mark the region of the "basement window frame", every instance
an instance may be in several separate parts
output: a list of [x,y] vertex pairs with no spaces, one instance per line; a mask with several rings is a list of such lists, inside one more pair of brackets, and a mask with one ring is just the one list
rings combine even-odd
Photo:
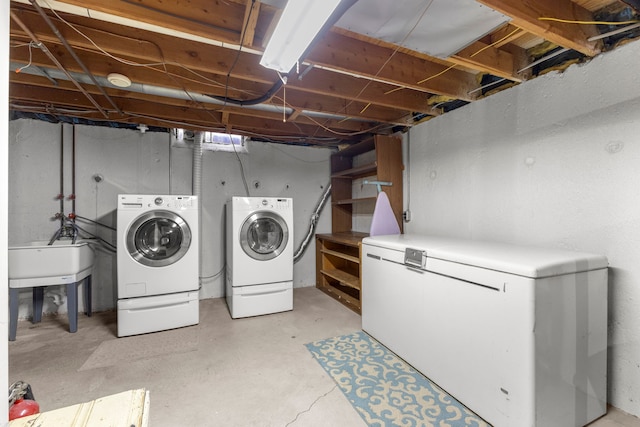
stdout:
[[[247,145],[248,137],[237,134],[209,131],[203,131],[202,151],[227,152],[241,154],[248,154]],[[172,147],[191,148],[192,150],[195,137],[195,132],[193,131],[177,128],[171,130]]]

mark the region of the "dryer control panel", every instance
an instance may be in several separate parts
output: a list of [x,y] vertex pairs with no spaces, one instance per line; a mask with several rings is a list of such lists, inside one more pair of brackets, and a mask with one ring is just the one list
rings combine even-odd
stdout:
[[292,198],[262,198],[264,199],[257,198],[254,208],[257,209],[266,208],[274,210],[286,210],[291,208]]
[[197,207],[196,200],[197,200],[196,196],[156,196],[153,201],[153,205],[157,207],[163,207],[175,209],[184,209],[195,208]]

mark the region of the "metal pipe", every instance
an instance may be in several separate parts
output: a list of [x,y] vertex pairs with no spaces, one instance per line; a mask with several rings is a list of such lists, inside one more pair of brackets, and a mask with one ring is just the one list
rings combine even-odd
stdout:
[[636,23],[625,27],[595,36],[591,37],[586,40],[589,41],[589,42],[599,40],[610,36],[615,35],[635,29],[640,27],[640,23]]
[[61,123],[60,130],[60,178],[59,176],[60,183],[60,188],[58,197],[60,201],[60,230],[64,225],[64,125],[65,124]]
[[564,48],[557,51],[551,53],[537,60],[518,70],[516,73],[520,73],[541,63],[559,55],[567,52],[571,49],[565,48]]
[[75,123],[72,127],[72,188],[71,193],[72,207],[71,211],[73,215],[71,217],[72,222],[75,223],[76,203],[76,159],[76,130]]
[[[168,97],[176,99],[180,99],[216,105],[224,105],[224,101],[216,99],[214,97],[193,92],[189,92],[181,89],[175,89],[139,83],[132,83],[132,85],[126,89],[131,92]],[[341,115],[307,110],[302,110],[301,114],[314,118],[343,120],[348,119],[352,121],[365,122],[366,120],[358,117]],[[267,104],[259,104],[251,106],[252,109],[263,111],[282,113],[282,106]],[[64,76],[54,69],[46,69],[50,76],[55,79],[64,79]],[[71,73],[77,81],[87,84],[91,84],[89,80],[79,73]],[[22,71],[23,74],[29,74],[40,75],[39,70],[33,70],[31,66]],[[294,113],[292,108],[286,107],[284,111],[288,114]],[[10,67],[16,68],[20,66],[20,63],[11,62]],[[103,77],[96,77],[100,81],[107,80]]]
[[49,50],[26,26],[17,16],[13,11],[10,11],[10,16],[21,28],[47,56],[67,77],[85,96],[103,115],[107,120],[109,117],[107,113],[87,91],[78,83],[57,59]]
[[330,182],[327,186],[311,216],[309,229],[305,237],[296,251],[293,258],[294,263],[297,263],[302,257],[312,239],[313,238],[316,226],[323,208],[329,196],[331,188]]
[[99,90],[112,106],[119,114],[123,114],[122,110],[118,107],[108,94],[104,90],[101,85],[97,82],[95,78],[82,61],[77,55],[74,50],[41,7],[38,5],[36,0],[30,0],[31,3],[36,9],[54,33],[63,44],[67,50],[82,69],[91,79],[93,83],[97,86]]

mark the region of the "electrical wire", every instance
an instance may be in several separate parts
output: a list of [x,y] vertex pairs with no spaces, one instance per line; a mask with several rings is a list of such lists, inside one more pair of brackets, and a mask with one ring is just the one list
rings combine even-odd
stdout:
[[76,218],[80,219],[93,224],[98,225],[102,227],[106,228],[113,231],[117,231],[117,229],[116,228],[99,222],[94,220],[92,220],[83,216],[76,214]]
[[538,20],[545,21],[550,21],[563,23],[585,25],[625,25],[632,24],[640,22],[640,20],[616,21],[591,21],[569,20],[564,19],[549,17],[539,17]]
[[34,41],[30,41],[28,44],[29,50],[29,60],[27,64],[15,70],[16,73],[20,73],[23,70],[31,66],[32,62],[32,47],[38,47],[36,43]]
[[200,281],[201,280],[206,279],[213,279],[221,275],[222,273],[225,269],[224,265],[218,272],[213,275],[207,276],[199,276]]
[[231,134],[228,131],[227,134],[229,138],[229,140],[240,166],[241,175],[245,189],[247,197],[249,197],[250,196],[249,189],[246,178],[243,164],[240,157],[238,151],[237,153],[236,147],[232,140]]
[[225,90],[224,95],[225,100],[222,109],[225,108],[228,96],[228,90],[229,86],[230,76],[238,61],[244,45],[244,40],[248,27],[254,8],[256,0],[251,0],[251,6],[243,29],[241,35],[240,44],[235,57],[234,61],[231,66],[226,76]]
[[517,33],[523,31],[521,28],[516,28],[511,32],[498,40],[480,49],[471,55],[469,56],[472,58],[476,56],[485,50],[493,47],[498,44],[499,44],[515,35]]
[[81,227],[76,224],[75,227],[76,227],[81,231],[86,234],[97,240],[107,249],[114,252],[117,250],[116,246],[108,242],[102,238],[88,231]]
[[[516,32],[523,31],[519,28],[517,28],[511,32],[500,39],[480,49],[471,55],[469,56],[472,58],[476,56],[485,50],[490,48],[496,45],[513,36]],[[438,77],[442,75],[453,68],[454,68],[458,65],[453,63],[453,65],[438,73],[422,80],[418,81],[417,84],[421,84],[427,81]]]
[[[176,82],[174,77],[195,83],[208,84],[215,87],[225,87],[225,96],[217,98],[223,101],[223,106],[213,111],[224,111],[229,100],[228,93],[231,89],[254,97],[255,93],[230,86],[230,76],[238,61],[244,45],[244,38],[249,20],[248,19],[243,30],[239,48],[235,58],[226,76],[226,80],[223,84],[205,76],[180,63],[164,60],[162,50],[155,42],[127,37],[131,40],[151,44],[158,52],[161,58],[160,62],[139,63],[116,56],[108,52],[100,46],[90,37],[59,14],[47,1],[43,0],[57,18],[85,39],[101,53],[106,56],[125,65],[143,67],[155,71],[164,73],[180,86],[191,100],[214,119],[216,123],[221,124],[220,118],[216,116],[201,102],[195,99],[183,85]],[[379,125],[367,130],[350,133],[335,131],[308,116],[303,114],[319,127],[329,132],[342,136],[355,136],[374,131],[385,125]],[[145,115],[126,112],[128,116],[157,120],[169,124],[176,124],[188,127],[198,127],[209,131],[212,127],[200,126],[189,123],[179,122]],[[200,81],[172,73],[167,70],[168,65],[180,67],[204,81]],[[257,98],[260,102],[264,102],[275,94],[282,84],[280,79],[263,97]],[[433,1],[431,0],[412,29],[405,38],[409,36],[418,24]],[[380,73],[400,47],[400,45],[381,67],[376,75]],[[371,82],[370,80],[355,98],[357,98],[363,93]],[[256,0],[252,0],[252,7],[249,13],[250,18]],[[353,100],[339,111],[345,111],[348,106],[356,100]],[[361,114],[368,108],[370,104],[364,107]],[[162,66],[164,69],[157,69],[156,66]],[[299,137],[288,137],[295,140]],[[316,139],[315,133],[311,138]],[[255,135],[263,137],[260,133]],[[298,128],[301,134],[304,133]]]
[[[379,68],[373,78],[368,80],[355,97],[349,101],[346,105],[339,110],[338,113],[343,112],[347,115],[347,108],[360,98],[360,97],[364,92],[379,75],[386,66],[401,48],[401,44],[411,35],[421,21],[424,16],[432,4],[434,0],[430,0],[422,11],[415,23],[409,31],[403,38],[385,61]],[[327,130],[327,127],[316,122],[319,126],[326,130]],[[362,109],[361,113],[368,108],[368,105]],[[326,120],[325,123],[329,123]]]
[[[146,43],[152,45],[158,52],[162,60],[158,62],[140,63],[116,56],[108,52],[100,46],[91,38],[80,30],[73,24],[64,19],[49,3],[44,0],[47,5],[54,15],[62,22],[68,26],[74,31],[84,38],[102,54],[118,62],[131,66],[148,68],[152,70],[166,73],[185,80],[203,84],[207,84],[219,88],[226,87],[223,83],[218,82],[205,76],[186,66],[178,62],[170,61],[165,61],[163,57],[162,50],[156,43],[148,40],[139,39],[118,35],[116,36],[139,42]],[[201,81],[196,80],[170,72],[165,69],[167,65],[175,66],[183,69],[201,79]],[[233,87],[230,89],[253,95],[251,91],[246,91]],[[162,66],[165,68],[160,70],[154,66]],[[114,36],[114,34],[105,32],[107,35]]]

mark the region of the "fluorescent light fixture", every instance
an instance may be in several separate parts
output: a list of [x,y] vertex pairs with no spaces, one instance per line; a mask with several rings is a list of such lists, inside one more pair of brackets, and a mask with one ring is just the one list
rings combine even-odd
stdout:
[[287,4],[261,59],[260,64],[267,68],[273,69],[283,73],[288,73],[299,59],[336,8],[341,0],[288,0]]

